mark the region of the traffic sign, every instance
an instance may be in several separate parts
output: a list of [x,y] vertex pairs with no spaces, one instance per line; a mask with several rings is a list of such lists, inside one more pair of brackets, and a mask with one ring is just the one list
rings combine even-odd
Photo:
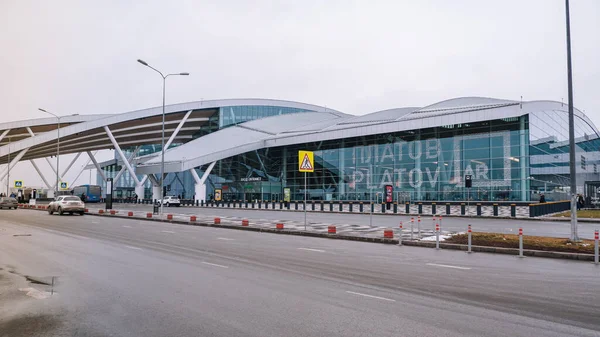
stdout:
[[22,188],[24,186],[23,181],[19,180],[15,180],[14,183],[14,187],[17,188]]
[[68,183],[66,182],[60,182],[60,188],[61,190],[65,190],[68,189]]
[[299,164],[299,172],[314,172],[314,153],[311,151],[305,151],[301,150],[298,152]]

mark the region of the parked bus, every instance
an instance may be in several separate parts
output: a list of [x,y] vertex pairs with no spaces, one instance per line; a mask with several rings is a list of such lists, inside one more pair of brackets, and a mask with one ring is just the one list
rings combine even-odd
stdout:
[[101,194],[101,187],[97,185],[81,185],[73,188],[73,195],[81,197],[82,194],[85,194],[86,198],[85,202],[100,202]]

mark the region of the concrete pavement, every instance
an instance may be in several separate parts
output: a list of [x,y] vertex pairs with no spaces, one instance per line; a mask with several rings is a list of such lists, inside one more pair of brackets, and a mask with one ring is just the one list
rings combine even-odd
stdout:
[[[38,335],[121,336],[480,336],[597,336],[600,329],[600,296],[598,290],[600,270],[589,263],[485,254],[470,255],[460,252],[277,235],[132,220],[83,216],[50,216],[46,213],[18,210],[0,212],[0,264],[12,266],[18,273],[41,277],[58,276],[55,296],[41,302],[56,313],[57,324],[52,331],[38,331]],[[0,320],[0,332],[5,323]]]
[[[442,226],[443,231],[458,232],[466,231],[468,224],[472,224],[474,232],[492,232],[510,234],[517,234],[519,227],[523,227],[525,235],[556,237],[570,237],[570,223],[554,221],[534,221],[518,219],[468,218],[452,217],[443,217]],[[280,221],[291,221],[303,223],[304,219],[304,213],[267,210],[251,210],[228,208],[168,207],[164,207],[165,213],[193,215],[245,218],[257,221],[275,222]],[[307,217],[309,224],[323,225],[356,226],[368,227],[371,223],[375,227],[388,228],[386,227],[397,228],[402,220],[404,228],[408,228],[412,217],[417,221],[417,217],[402,215],[373,215],[371,218],[369,214],[348,214],[312,212],[308,212]],[[600,228],[600,221],[593,223],[579,223],[579,234],[581,238],[593,239],[594,230]],[[137,211],[152,212],[152,205],[130,204],[113,204],[113,208],[124,211],[129,210]],[[422,227],[429,230],[434,227],[431,216],[422,216]],[[90,204],[86,206],[91,210],[96,210],[104,207],[104,204]]]

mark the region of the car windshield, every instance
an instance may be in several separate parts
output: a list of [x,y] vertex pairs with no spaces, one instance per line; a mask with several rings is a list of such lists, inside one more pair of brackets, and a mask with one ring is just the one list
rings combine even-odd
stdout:
[[62,200],[67,201],[81,201],[79,197],[76,197],[72,196],[74,197],[66,197]]

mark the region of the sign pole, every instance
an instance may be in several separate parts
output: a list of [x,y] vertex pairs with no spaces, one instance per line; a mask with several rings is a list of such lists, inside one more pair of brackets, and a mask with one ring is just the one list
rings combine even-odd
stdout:
[[305,232],[307,229],[307,212],[306,208],[307,196],[307,172],[303,172],[305,173],[304,178],[304,218],[304,222]]

